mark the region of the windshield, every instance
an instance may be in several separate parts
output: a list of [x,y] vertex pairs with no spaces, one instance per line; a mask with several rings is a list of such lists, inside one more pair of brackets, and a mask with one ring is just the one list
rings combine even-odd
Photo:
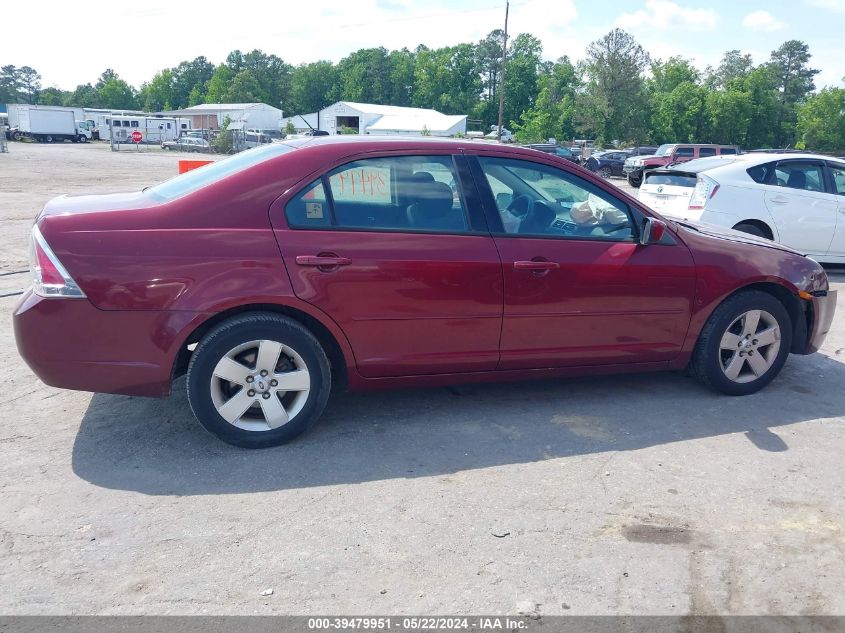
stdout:
[[670,144],[664,144],[659,147],[655,153],[656,156],[665,156],[671,154],[674,145]]
[[165,182],[147,189],[147,193],[159,201],[169,201],[195,191],[211,183],[270,159],[294,150],[290,145],[280,144],[272,144],[255,148],[187,172]]

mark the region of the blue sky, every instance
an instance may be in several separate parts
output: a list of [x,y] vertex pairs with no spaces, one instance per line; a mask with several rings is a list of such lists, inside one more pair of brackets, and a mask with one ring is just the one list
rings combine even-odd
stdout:
[[[150,0],[129,4],[110,4],[108,11],[96,11],[88,32],[68,26],[79,22],[83,14],[78,5],[61,0],[16,3],[16,23],[40,24],[37,38],[28,29],[7,29],[0,40],[0,64],[31,65],[43,75],[43,84],[69,89],[80,83],[91,82],[108,66],[136,86],[159,70],[202,54],[217,64],[235,47],[246,51],[257,47],[293,63],[325,59],[337,61],[350,51],[363,47],[412,48],[421,43],[434,47],[478,40],[504,21],[504,0],[379,0],[286,2],[205,0],[198,4],[181,5],[170,0]],[[767,59],[771,51],[787,39],[802,39],[810,45],[814,66],[822,71],[816,85],[841,85],[845,69],[845,48],[842,44],[845,21],[845,0],[625,0],[515,0],[511,5],[511,32],[532,32],[543,41],[545,58],[553,59],[564,54],[579,60],[588,44],[617,25],[631,32],[655,58],[679,55],[692,59],[700,67],[717,64],[724,51],[736,48],[752,54],[757,62]],[[209,16],[207,20],[188,19],[199,13]]]

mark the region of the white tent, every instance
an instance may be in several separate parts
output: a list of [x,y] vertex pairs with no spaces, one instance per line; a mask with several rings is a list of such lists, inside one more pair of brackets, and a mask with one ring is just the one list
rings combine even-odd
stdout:
[[[339,133],[343,128],[350,128],[361,134],[400,135],[421,135],[426,129],[431,136],[444,137],[466,132],[467,115],[447,115],[432,109],[427,109],[362,103],[347,101],[340,101],[316,113],[307,114],[300,117],[317,129],[333,134]],[[299,131],[300,126],[294,120],[294,124]]]

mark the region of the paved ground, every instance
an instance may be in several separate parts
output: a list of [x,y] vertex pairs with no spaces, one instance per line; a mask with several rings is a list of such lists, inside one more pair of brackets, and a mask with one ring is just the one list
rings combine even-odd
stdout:
[[[68,392],[42,386],[16,355],[9,318],[17,298],[0,298],[0,377],[5,385],[0,444],[0,613],[104,614],[165,613],[441,613],[640,614],[725,613],[836,614],[845,612],[845,504],[842,456],[845,451],[845,306],[841,306],[833,334],[820,354],[791,358],[781,377],[763,393],[739,399],[713,395],[677,374],[566,380],[345,396],[334,398],[318,428],[290,446],[258,452],[241,451],[216,442],[193,423],[181,388],[168,401]],[[178,155],[111,153],[103,146],[44,146],[12,144],[10,154],[0,155],[0,269],[8,273],[25,267],[25,235],[41,203],[57,193],[144,186],[173,174]],[[10,292],[25,281],[17,274],[0,278]]]

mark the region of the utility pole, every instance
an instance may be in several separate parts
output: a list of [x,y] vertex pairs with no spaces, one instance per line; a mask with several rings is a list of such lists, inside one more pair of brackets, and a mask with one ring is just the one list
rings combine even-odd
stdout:
[[507,51],[508,27],[509,0],[506,0],[506,7],[504,33],[501,66],[501,78],[499,90],[498,128],[497,135],[497,139],[500,143],[502,136],[503,118],[504,99],[505,91],[505,78]]

